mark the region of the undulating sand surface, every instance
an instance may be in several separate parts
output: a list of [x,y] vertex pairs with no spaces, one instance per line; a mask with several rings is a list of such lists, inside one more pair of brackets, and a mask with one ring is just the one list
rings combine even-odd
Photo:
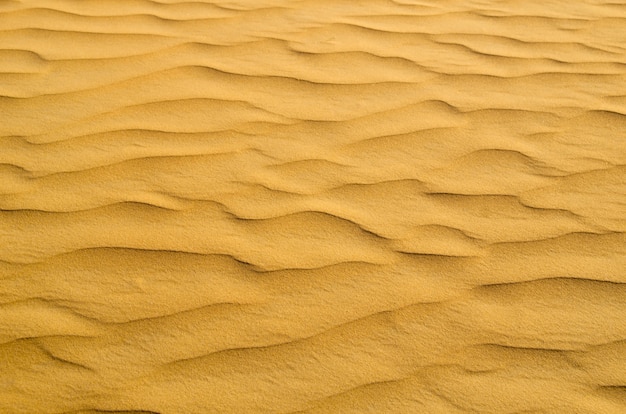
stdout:
[[0,4],[0,413],[199,413],[626,413],[626,3],[615,0],[558,1],[312,0],[155,1],[149,0],[2,0]]

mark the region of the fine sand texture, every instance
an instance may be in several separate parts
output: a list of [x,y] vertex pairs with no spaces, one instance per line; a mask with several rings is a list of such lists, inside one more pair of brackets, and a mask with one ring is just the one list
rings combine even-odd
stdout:
[[626,413],[626,1],[608,0],[0,0],[0,414],[233,414]]

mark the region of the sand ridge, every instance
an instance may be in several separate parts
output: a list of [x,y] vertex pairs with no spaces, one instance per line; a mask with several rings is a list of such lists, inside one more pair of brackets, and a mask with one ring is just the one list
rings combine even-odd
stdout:
[[626,80],[626,7],[618,2],[424,0],[296,1],[9,0],[0,3],[0,413],[623,413],[626,409]]

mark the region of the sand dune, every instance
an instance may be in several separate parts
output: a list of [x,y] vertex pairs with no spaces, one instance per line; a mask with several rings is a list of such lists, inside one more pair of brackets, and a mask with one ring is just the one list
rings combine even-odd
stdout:
[[625,413],[626,407],[626,4],[608,1],[432,1],[428,0],[296,1],[8,0],[0,2],[0,413]]

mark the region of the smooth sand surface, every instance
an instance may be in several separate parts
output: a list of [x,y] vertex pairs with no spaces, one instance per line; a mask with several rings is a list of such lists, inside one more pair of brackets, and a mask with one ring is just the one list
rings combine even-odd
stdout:
[[0,413],[117,413],[203,414],[208,413],[626,413],[626,3],[618,1],[256,0],[209,1],[135,0],[0,0]]

